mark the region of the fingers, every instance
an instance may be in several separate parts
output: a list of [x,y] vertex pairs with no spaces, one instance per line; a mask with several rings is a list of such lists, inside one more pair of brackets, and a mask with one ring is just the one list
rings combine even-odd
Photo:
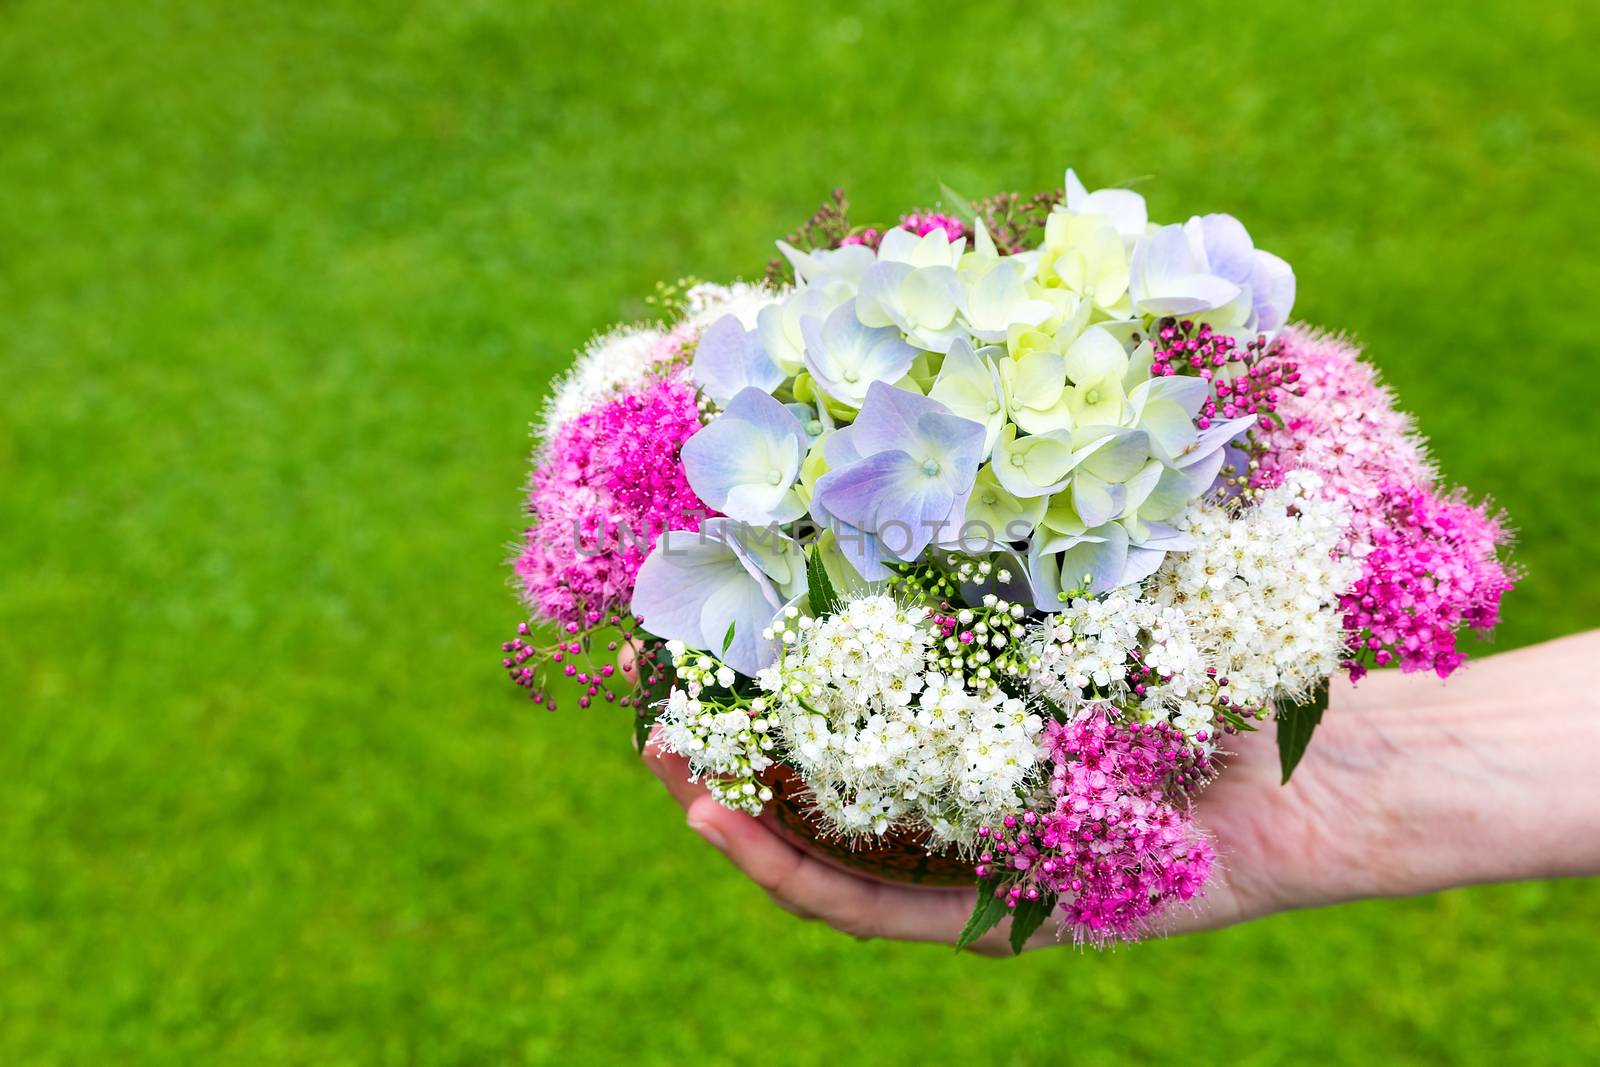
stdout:
[[[972,911],[975,889],[932,889],[889,885],[832,867],[787,843],[756,818],[721,806],[701,784],[690,782],[687,760],[660,749],[652,732],[642,758],[686,811],[688,825],[763,889],[779,907],[802,918],[819,920],[839,931],[862,939],[886,938],[954,944]],[[1005,923],[969,948],[984,955],[1010,955]],[[1029,948],[1054,941],[1052,924],[1047,924],[1030,942]]]
[[671,795],[686,810],[696,798],[709,796],[708,791],[699,783],[690,781],[691,772],[686,759],[663,749],[658,742],[659,727],[654,727],[645,744],[642,758],[645,763],[661,780]]
[[[708,796],[693,801],[688,813],[688,824],[766,891],[779,906],[802,917],[815,918],[844,933],[861,938],[885,938],[954,944],[972,909],[975,890],[899,887],[848,873],[804,853],[782,840],[758,819],[724,808]],[[1009,952],[1003,928],[973,947],[986,954]]]

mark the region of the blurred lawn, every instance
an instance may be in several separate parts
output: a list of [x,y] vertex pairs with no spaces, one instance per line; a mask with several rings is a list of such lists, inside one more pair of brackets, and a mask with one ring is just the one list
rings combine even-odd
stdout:
[[881,1063],[1058,1061],[1593,1062],[1600,1060],[1600,883],[1508,886],[1282,917],[1246,928],[1099,956],[1055,951],[1000,965],[929,947],[857,943],[791,920],[703,845],[631,754],[623,721],[609,711],[539,713],[501,681],[497,648],[517,614],[504,584],[531,419],[547,378],[595,328],[638,312],[655,279],[759,273],[770,244],[841,183],[865,220],[929,202],[940,179],[969,192],[1053,186],[1069,161],[1094,184],[1142,176],[1157,218],[1227,209],[1299,270],[1301,317],[1358,333],[1422,419],[1450,476],[1499,499],[1517,518],[1530,577],[1510,602],[1500,644],[1520,645],[1600,623],[1600,583],[1588,538],[1600,524],[1600,458],[1595,449],[1595,194],[1600,185],[1600,7],[1580,2],[1437,5],[1381,0],[1178,11],[1158,5],[818,5],[525,4],[503,1],[280,4],[0,3],[0,1034],[0,1063]]

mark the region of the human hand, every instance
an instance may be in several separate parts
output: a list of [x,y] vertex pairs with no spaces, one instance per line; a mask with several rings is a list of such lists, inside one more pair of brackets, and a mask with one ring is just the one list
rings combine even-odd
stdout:
[[[1405,895],[1487,880],[1600,873],[1600,837],[1591,829],[1600,807],[1600,779],[1587,764],[1600,741],[1600,704],[1593,693],[1580,691],[1560,665],[1600,652],[1599,631],[1483,660],[1448,688],[1429,676],[1378,672],[1353,688],[1338,680],[1322,727],[1288,785],[1281,785],[1273,726],[1230,738],[1223,773],[1196,801],[1196,822],[1214,838],[1219,863],[1202,899],[1167,914],[1164,932],[1179,933],[1220,927],[1282,911],[1371,897]],[[643,757],[685,809],[690,827],[714,845],[786,910],[862,939],[878,937],[954,944],[974,905],[975,889],[897,886],[845,872],[788,844],[758,819],[722,807],[688,777],[687,762],[648,743]],[[1010,954],[1006,930],[1000,926],[969,947],[985,955]],[[1057,943],[1053,924],[1046,923],[1029,941],[1029,949]]]

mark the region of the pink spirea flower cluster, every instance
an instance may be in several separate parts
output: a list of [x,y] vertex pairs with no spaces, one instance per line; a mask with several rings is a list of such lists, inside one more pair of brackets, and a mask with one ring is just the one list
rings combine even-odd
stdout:
[[1059,896],[1063,920],[1079,941],[1101,944],[1114,940],[1135,940],[1149,930],[1154,920],[1173,903],[1192,900],[1207,882],[1215,856],[1210,841],[1193,821],[1188,798],[1212,773],[1208,758],[1168,724],[1117,723],[1113,709],[1099,707],[1069,724],[1052,723],[1047,729],[1053,809],[1007,817],[1001,826],[981,828],[980,877],[1000,876],[1008,906],[1052,894]]
[[[1457,647],[1457,631],[1465,625],[1486,633],[1498,623],[1500,600],[1516,580],[1497,552],[1508,538],[1500,519],[1466,500],[1460,492],[1442,497],[1430,489],[1392,484],[1384,486],[1376,508],[1384,517],[1366,532],[1371,551],[1362,559],[1362,575],[1340,602],[1345,628],[1358,636],[1354,653],[1369,652],[1377,667],[1396,662],[1406,671],[1432,670],[1442,678],[1453,672],[1466,657]],[[1365,663],[1354,655],[1345,664],[1354,679],[1365,673]]]
[[613,612],[626,612],[640,564],[666,530],[695,530],[709,510],[689,486],[678,453],[683,443],[701,427],[694,386],[662,377],[600,405],[562,426],[549,442],[532,476],[527,504],[533,522],[526,531],[516,566],[528,604],[544,617],[581,627],[592,626]]
[[1422,439],[1353,344],[1324,334],[1292,329],[1282,335],[1287,354],[1298,365],[1300,391],[1280,400],[1281,427],[1266,426],[1259,435],[1265,450],[1256,482],[1269,484],[1286,470],[1310,469],[1322,477],[1326,494],[1351,506],[1352,522],[1339,551],[1355,555],[1362,563],[1361,578],[1341,603],[1352,642],[1345,667],[1356,680],[1366,672],[1368,659],[1379,667],[1397,662],[1406,671],[1431,670],[1445,678],[1463,662],[1455,637],[1463,625],[1486,631],[1497,622],[1500,598],[1515,585],[1516,572],[1501,556],[1510,536],[1502,518],[1467,500],[1460,491],[1441,491]]

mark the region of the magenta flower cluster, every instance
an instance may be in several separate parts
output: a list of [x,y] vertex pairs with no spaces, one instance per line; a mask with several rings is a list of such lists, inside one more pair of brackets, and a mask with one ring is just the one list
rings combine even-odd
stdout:
[[695,530],[710,511],[689,486],[678,453],[683,443],[701,427],[694,386],[671,379],[654,379],[633,391],[602,404],[563,425],[549,442],[532,476],[527,505],[532,519],[515,566],[528,604],[538,615],[575,627],[590,628],[612,613],[626,613],[639,567],[661,533],[670,530]]
[[1457,631],[1466,626],[1486,633],[1498,623],[1500,599],[1516,583],[1513,573],[1498,556],[1507,536],[1500,519],[1456,493],[1443,497],[1431,489],[1389,484],[1380,492],[1378,508],[1383,516],[1365,533],[1371,550],[1363,559],[1362,575],[1340,602],[1345,628],[1358,636],[1346,668],[1356,680],[1366,672],[1364,653],[1380,668],[1396,662],[1406,671],[1432,670],[1444,679],[1466,659],[1457,646]]
[[[923,213],[914,212],[901,217],[899,227],[920,237],[937,230],[943,230],[952,242],[964,237],[968,233],[965,224],[955,217],[933,212]],[[864,245],[873,249],[877,248],[883,236],[882,232],[874,227],[848,234],[839,240],[840,245]]]
[[[1284,344],[1259,336],[1240,347],[1235,337],[1215,332],[1209,324],[1167,318],[1158,323],[1152,348],[1152,375],[1170,377],[1187,370],[1213,385],[1196,418],[1197,429],[1207,430],[1216,418],[1231,419],[1246,415],[1266,416],[1276,411],[1281,394],[1297,392],[1299,375],[1296,363],[1286,355]],[[1217,377],[1217,371],[1232,363],[1238,370],[1226,377]]]
[[1212,775],[1208,757],[1166,723],[1134,724],[1116,721],[1114,708],[1098,707],[1069,724],[1052,723],[1047,729],[1053,809],[1007,817],[1000,826],[980,828],[979,877],[1000,877],[1000,893],[1008,906],[1057,895],[1064,923],[1079,941],[1098,944],[1141,937],[1171,904],[1192,900],[1206,883],[1214,861],[1213,846],[1193,821],[1188,797]]
[[1496,624],[1501,597],[1515,585],[1517,571],[1502,557],[1510,536],[1501,516],[1467,500],[1461,492],[1440,489],[1422,440],[1355,346],[1340,338],[1292,329],[1283,334],[1286,353],[1299,367],[1299,394],[1283,397],[1279,410],[1283,425],[1265,427],[1259,435],[1265,451],[1257,481],[1267,481],[1287,470],[1309,469],[1323,478],[1325,494],[1351,507],[1351,525],[1340,550],[1361,559],[1362,577],[1340,602],[1351,637],[1345,669],[1357,680],[1372,666],[1398,664],[1405,671],[1431,670],[1445,678],[1463,662],[1456,635],[1464,626],[1486,631]]

